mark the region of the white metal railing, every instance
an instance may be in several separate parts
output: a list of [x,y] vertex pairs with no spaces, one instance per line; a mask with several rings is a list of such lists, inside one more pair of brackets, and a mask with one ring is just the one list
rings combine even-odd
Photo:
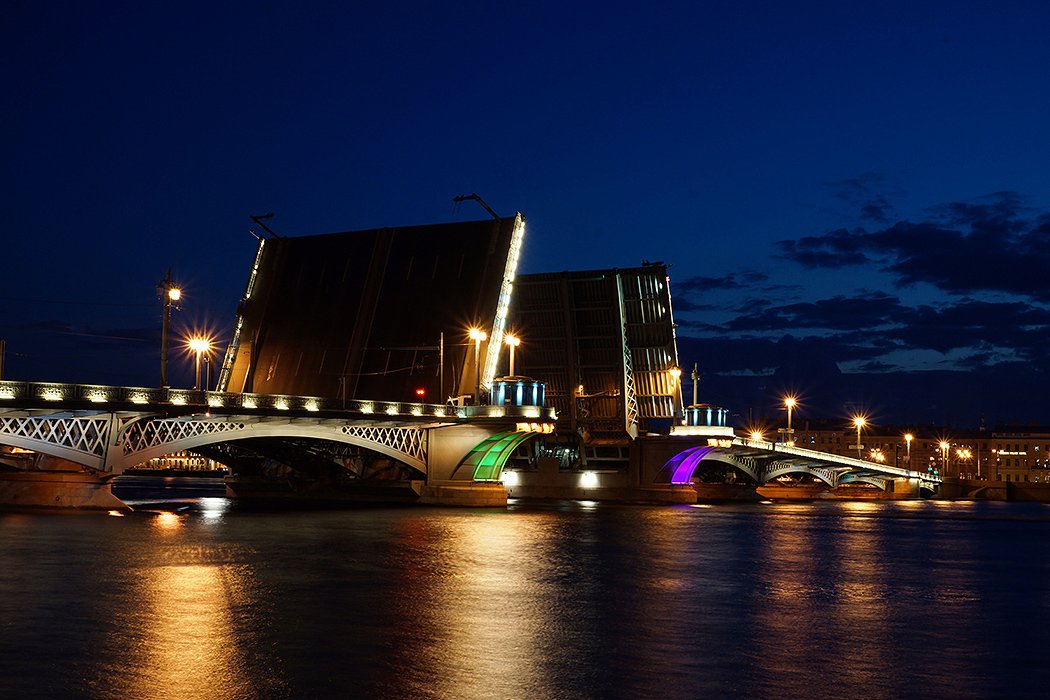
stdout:
[[556,420],[554,407],[494,405],[465,406],[368,400],[344,400],[323,397],[223,392],[169,388],[118,387],[103,385],[5,381],[0,380],[0,408],[23,401],[53,403],[57,406],[66,403],[87,403],[100,405],[129,404],[142,407],[160,405],[197,406],[208,409],[232,409],[351,413],[381,416],[409,416],[457,419],[499,418],[518,418],[539,421]]

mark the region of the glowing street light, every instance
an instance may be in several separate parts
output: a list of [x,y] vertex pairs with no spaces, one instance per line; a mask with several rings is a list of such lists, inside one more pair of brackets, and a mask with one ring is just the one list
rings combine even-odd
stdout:
[[160,386],[163,388],[168,386],[167,375],[168,353],[171,308],[173,303],[178,302],[181,298],[181,290],[174,282],[171,277],[171,272],[169,267],[165,279],[158,283],[157,290],[163,302],[160,380]]
[[857,441],[856,448],[858,452],[858,458],[862,460],[862,454],[863,446],[861,443],[861,432],[866,424],[866,419],[861,416],[855,416],[853,419],[853,423],[857,431]]
[[508,376],[515,376],[514,368],[515,352],[516,347],[520,346],[521,340],[517,337],[509,334],[505,336],[505,342],[509,348],[509,372]]
[[793,432],[791,424],[792,420],[792,412],[797,404],[797,399],[793,396],[788,396],[784,398],[784,403],[787,413],[787,425],[786,430],[783,430],[784,438],[783,442],[788,445],[794,445]]
[[948,451],[950,446],[949,442],[942,440],[939,444],[940,449],[942,454],[942,473],[946,478],[948,474]]
[[762,433],[758,431],[753,431],[750,436],[752,441],[757,442],[761,442],[765,439]]
[[672,365],[668,371],[671,377],[672,383],[672,419],[677,418],[678,400],[680,393],[680,387],[679,382],[683,371],[679,367]]
[[911,466],[911,444],[914,439],[914,435],[910,433],[906,433],[904,437],[906,444],[906,457],[909,470]]
[[476,369],[476,384],[474,401],[475,405],[480,405],[480,346],[481,342],[487,340],[487,333],[477,328],[471,328],[469,331],[469,337],[474,340],[475,348],[474,358]]
[[[956,455],[959,461],[967,463],[967,474],[969,474],[969,463],[973,458],[973,454],[969,448],[958,448],[956,451]],[[960,469],[957,471],[962,471],[960,463]]]
[[195,384],[194,389],[198,391],[201,387],[201,357],[206,353],[210,354],[212,346],[210,339],[198,336],[189,339],[188,344],[189,349],[195,353]]

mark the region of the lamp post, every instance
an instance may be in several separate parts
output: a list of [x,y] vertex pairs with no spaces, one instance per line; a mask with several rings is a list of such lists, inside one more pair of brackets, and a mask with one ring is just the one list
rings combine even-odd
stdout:
[[682,371],[679,367],[672,365],[668,370],[672,380],[672,423],[677,419],[678,402],[680,394],[680,387],[679,382],[681,377]]
[[188,343],[189,349],[195,353],[195,381],[194,390],[199,390],[201,387],[201,359],[203,354],[210,352],[211,347],[211,343],[209,339],[197,336],[190,339]]
[[521,342],[520,338],[508,334],[505,338],[505,342],[509,348],[509,372],[508,376],[515,376],[514,362],[515,358],[515,349],[519,346]]
[[784,398],[784,403],[787,413],[787,425],[786,430],[783,431],[784,435],[784,444],[789,446],[793,444],[792,415],[793,410],[797,403],[797,399],[793,396],[788,396]]
[[170,267],[166,275],[165,279],[158,283],[157,289],[163,300],[163,309],[161,351],[160,382],[161,389],[168,386],[167,375],[168,351],[171,309],[173,302],[178,302],[181,298],[181,289],[175,285],[171,277]]
[[914,435],[910,433],[906,433],[904,437],[906,444],[906,458],[908,469],[911,469],[911,445],[914,438]]
[[487,333],[476,328],[471,328],[469,332],[469,337],[474,340],[475,350],[474,357],[476,369],[476,383],[474,401],[475,405],[480,405],[480,379],[481,375],[479,358],[480,356],[480,345],[482,341],[487,340]]
[[946,478],[948,475],[948,452],[950,445],[947,441],[942,440],[939,444],[942,454],[942,476]]
[[867,421],[861,416],[857,416],[852,420],[857,431],[857,441],[856,448],[858,452],[858,459],[862,459],[862,454],[863,446],[861,443],[861,432]]

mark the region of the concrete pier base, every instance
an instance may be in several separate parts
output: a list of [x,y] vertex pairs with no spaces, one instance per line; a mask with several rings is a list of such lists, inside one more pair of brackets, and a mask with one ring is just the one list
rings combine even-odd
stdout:
[[132,509],[111,493],[113,474],[102,475],[83,472],[61,471],[11,471],[0,473],[0,507],[23,507],[98,510],[128,512]]
[[419,500],[419,504],[446,506],[484,507],[506,507],[508,494],[502,483],[453,481],[424,485],[422,489]]

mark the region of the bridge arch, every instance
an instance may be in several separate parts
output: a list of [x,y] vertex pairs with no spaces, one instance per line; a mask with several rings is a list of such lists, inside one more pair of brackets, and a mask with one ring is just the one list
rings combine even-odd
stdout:
[[884,491],[888,490],[892,480],[888,478],[867,474],[859,474],[848,473],[840,475],[839,484],[852,483],[865,483],[876,487]]
[[764,474],[764,479],[759,483],[767,483],[779,477],[794,473],[810,475],[831,487],[837,486],[839,481],[839,475],[837,470],[814,464],[802,463],[789,460],[777,460],[768,464]]
[[343,423],[303,423],[280,420],[249,421],[232,419],[219,419],[208,421],[171,418],[144,418],[132,421],[122,427],[117,442],[119,448],[106,466],[108,471],[120,471],[166,454],[220,443],[266,437],[316,439],[360,446],[393,458],[425,474],[428,470],[427,462],[428,428],[361,426]]
[[657,473],[656,482],[684,485],[690,483],[701,462],[720,462],[736,468],[756,482],[760,483],[757,460],[744,455],[737,455],[718,447],[704,445],[691,447],[683,450],[669,459]]
[[532,438],[536,437],[538,433],[528,432],[505,431],[484,439],[468,451],[467,455],[462,459],[453,471],[451,475],[454,479],[461,468],[473,469],[472,480],[477,481],[499,481],[501,477],[504,466],[517,447]]
[[103,470],[113,425],[113,416],[109,414],[99,414],[88,416],[77,416],[63,414],[58,416],[0,417],[0,443],[10,446],[70,461],[92,469]]

